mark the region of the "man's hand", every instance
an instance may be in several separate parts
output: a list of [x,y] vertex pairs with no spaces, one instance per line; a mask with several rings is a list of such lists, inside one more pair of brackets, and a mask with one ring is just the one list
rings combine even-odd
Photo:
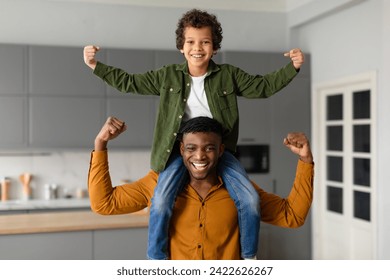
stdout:
[[293,132],[295,133],[289,133],[285,139],[284,137],[284,145],[288,148],[294,153],[298,155],[300,159],[301,160],[307,163],[313,163],[313,156],[311,150],[309,141],[304,133],[299,133]]
[[97,61],[95,58],[96,54],[100,49],[100,47],[91,45],[84,47],[83,54],[85,64],[93,70],[95,69],[97,62]]
[[114,117],[109,117],[98,134],[95,139],[95,151],[102,151],[106,149],[108,141],[109,141],[115,138],[127,129],[127,127],[124,122]]
[[304,62],[304,55],[300,49],[296,48],[294,49],[293,49],[288,52],[284,53],[285,58],[286,57],[290,57],[291,60],[295,69],[297,70],[300,69],[300,68]]

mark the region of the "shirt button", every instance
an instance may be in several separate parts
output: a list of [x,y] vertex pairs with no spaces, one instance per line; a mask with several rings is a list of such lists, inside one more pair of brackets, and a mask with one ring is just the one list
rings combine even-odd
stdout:
[[183,102],[186,102],[187,100],[188,99],[183,99]]
[[173,90],[173,88],[170,88],[171,93]]
[[177,133],[173,133],[173,134],[176,138],[177,134]]
[[202,227],[204,225],[201,224],[198,226]]
[[203,247],[199,244],[198,243],[198,248],[199,248]]
[[187,86],[190,86],[190,83],[187,83]]
[[179,119],[183,118],[182,117],[182,115],[179,115]]
[[171,152],[170,149],[167,149],[167,153],[170,153]]
[[225,95],[228,93],[225,91],[222,93]]

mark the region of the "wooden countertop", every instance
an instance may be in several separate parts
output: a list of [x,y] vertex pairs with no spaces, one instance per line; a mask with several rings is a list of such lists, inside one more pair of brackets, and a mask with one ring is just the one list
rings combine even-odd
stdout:
[[105,216],[94,213],[91,211],[74,211],[72,212],[62,212],[40,213],[22,214],[4,215],[0,215],[0,235],[22,234],[55,232],[74,231],[97,230],[106,229],[113,229],[139,227],[147,227],[149,216],[146,212],[138,212],[133,214],[117,215]]

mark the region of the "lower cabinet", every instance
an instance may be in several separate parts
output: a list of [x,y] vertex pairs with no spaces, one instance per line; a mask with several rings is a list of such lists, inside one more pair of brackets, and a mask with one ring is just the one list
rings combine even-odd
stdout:
[[0,235],[0,260],[88,260],[92,259],[107,260],[117,260],[121,259],[125,260],[146,259],[147,233],[147,228],[130,228],[128,229],[117,229],[86,231],[64,232],[28,234],[4,235]]
[[148,232],[148,228],[133,228],[129,229],[101,230],[93,232],[94,236],[94,244],[93,259],[100,260],[139,260],[146,259],[147,240]]
[[93,246],[93,231],[80,231],[78,232],[69,232],[47,233],[30,234],[4,235],[0,236],[0,259],[5,260],[86,260],[92,258]]

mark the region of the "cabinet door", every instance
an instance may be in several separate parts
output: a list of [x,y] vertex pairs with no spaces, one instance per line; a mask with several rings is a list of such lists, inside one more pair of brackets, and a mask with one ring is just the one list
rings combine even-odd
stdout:
[[150,148],[152,143],[155,119],[155,108],[153,98],[143,97],[132,97],[127,99],[121,98],[107,98],[107,112],[108,116],[114,116],[126,122],[128,130],[120,137],[114,140],[110,143],[110,147],[124,148],[129,147],[143,147]]
[[183,54],[180,51],[176,50],[158,50],[157,52],[156,50],[155,61],[155,69],[160,68],[166,65],[173,64],[180,64],[185,62],[185,58]]
[[[132,74],[139,73],[143,73],[155,69],[155,51],[149,50],[136,50],[114,49],[107,49],[107,64],[121,69],[126,71]],[[107,85],[107,91],[108,97],[115,97],[122,96],[127,98],[131,98],[133,96],[129,94],[119,94],[119,91]]]
[[70,97],[32,97],[30,100],[30,146],[40,148],[92,148],[93,146],[95,137],[100,130],[104,122],[105,109],[104,106],[104,98]]
[[237,51],[227,51],[222,53],[222,59],[224,63],[227,63],[238,67],[252,75],[263,75],[267,73],[269,63],[269,59],[266,53],[249,52]]
[[0,96],[0,125],[1,131],[0,144],[0,148],[15,148],[26,147],[27,143],[27,97],[17,96],[14,97]]
[[79,232],[68,232],[46,233],[11,235],[4,235],[0,236],[0,259],[5,260],[88,260],[92,259],[92,231],[81,231]]
[[139,260],[146,259],[147,241],[148,232],[147,228],[131,228],[129,229],[99,230],[94,231],[94,254],[93,259],[100,260]]
[[26,66],[26,58],[27,48],[23,46],[17,45],[0,45],[0,94],[25,94],[27,91]]
[[29,49],[30,69],[29,67],[30,87],[30,92],[32,95],[69,96],[91,96],[95,97],[104,96],[104,83],[92,73],[92,70],[83,63],[83,48],[69,47],[35,46],[31,46]]
[[238,100],[238,104],[240,117],[239,121],[240,127],[238,144],[265,144],[270,142],[271,137],[270,132],[272,128],[272,121],[269,117],[271,113],[271,99],[249,99],[240,97]]

